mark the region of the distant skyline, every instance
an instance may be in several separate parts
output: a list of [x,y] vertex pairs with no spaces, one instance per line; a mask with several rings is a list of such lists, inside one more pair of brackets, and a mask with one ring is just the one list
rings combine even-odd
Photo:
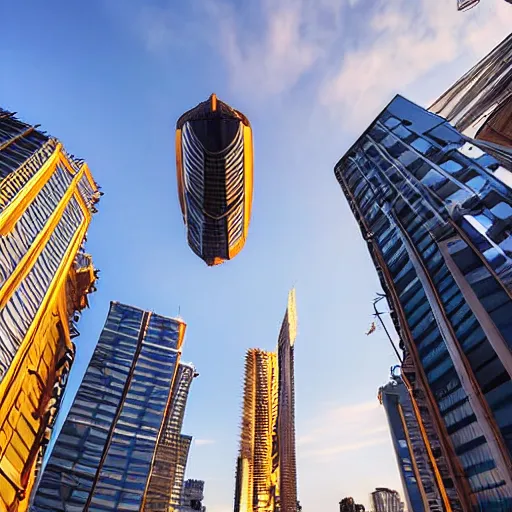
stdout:
[[[380,486],[396,489],[403,495],[383,408],[377,403],[377,390],[387,379],[395,358],[386,338],[380,330],[368,337],[364,334],[372,320],[372,299],[380,288],[367,249],[332,171],[335,163],[397,92],[426,107],[508,34],[512,25],[512,7],[501,0],[486,0],[467,13],[457,13],[455,2],[444,0],[395,1],[353,0],[263,0],[247,3],[225,0],[174,2],[170,0],[92,0],[86,3],[5,2],[0,8],[4,22],[0,36],[0,57],[4,68],[0,79],[1,106],[61,139],[69,152],[85,159],[105,194],[93,219],[86,246],[101,272],[97,292],[90,296],[91,309],[81,316],[76,360],[62,410],[68,409],[107,315],[110,299],[171,316],[180,313],[187,325],[182,361],[193,361],[199,373],[188,400],[184,431],[194,436],[186,477],[204,480],[207,512],[232,512],[245,351],[254,345],[272,351],[289,287],[296,286],[299,318],[295,366],[298,496],[305,511],[336,511],[341,498],[348,495],[369,508],[369,492]],[[178,201],[174,157],[174,128],[177,117],[213,93],[248,116],[253,128],[255,157],[252,219],[246,246],[234,260],[210,269],[188,248]]]

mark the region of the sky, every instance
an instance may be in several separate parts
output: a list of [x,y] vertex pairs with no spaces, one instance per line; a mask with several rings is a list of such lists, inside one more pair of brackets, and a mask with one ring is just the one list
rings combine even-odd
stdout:
[[[383,409],[377,402],[378,387],[388,382],[389,368],[397,362],[382,330],[365,337],[372,320],[372,300],[381,288],[360,233],[332,171],[336,162],[397,92],[426,107],[506,36],[512,25],[512,7],[502,0],[484,0],[469,13],[456,12],[456,0],[239,0],[93,0],[0,2],[1,105],[61,139],[69,152],[86,159],[104,194],[89,231],[87,248],[101,272],[101,280],[79,325],[78,352],[58,422],[60,426],[93,351],[112,299],[171,316],[181,315],[188,326],[181,360],[194,363],[200,375],[192,385],[183,432],[194,436],[186,477],[206,480],[205,502],[208,512],[231,512],[240,420],[244,354],[249,347],[274,350],[290,287],[296,286],[299,327],[296,345],[296,418],[299,497],[306,512],[337,511],[339,500],[347,495],[368,506],[368,494],[378,485],[402,490]],[[210,269],[188,248],[177,196],[174,147],[174,125],[179,116],[213,93],[245,114],[252,122],[255,151],[255,183],[252,219],[246,247],[234,260]]]

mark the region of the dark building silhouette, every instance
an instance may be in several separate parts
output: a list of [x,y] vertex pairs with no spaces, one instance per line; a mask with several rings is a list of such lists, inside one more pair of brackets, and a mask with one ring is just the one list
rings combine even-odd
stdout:
[[342,499],[339,503],[340,508],[340,512],[365,512],[365,508],[364,506],[360,504],[356,504],[353,498],[352,497],[349,497]]
[[206,512],[206,507],[201,503],[204,498],[204,486],[205,482],[200,480],[195,480],[189,479],[184,484],[182,496],[182,505],[179,510],[182,512],[193,512],[197,511],[202,512]]

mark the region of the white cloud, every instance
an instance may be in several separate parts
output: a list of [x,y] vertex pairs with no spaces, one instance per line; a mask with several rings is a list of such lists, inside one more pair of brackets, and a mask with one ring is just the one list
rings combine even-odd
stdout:
[[512,22],[512,9],[502,0],[488,0],[469,12],[461,13],[456,10],[456,0],[396,0],[392,2],[369,0],[260,0],[242,6],[225,0],[189,1],[183,9],[177,9],[173,1],[157,4],[137,4],[134,22],[147,50],[167,56],[170,52],[196,45],[213,57],[214,52],[227,71],[228,81],[233,91],[254,101],[288,93],[305,77],[311,78],[318,87],[317,96],[308,101],[320,103],[337,116],[342,113],[347,123],[357,119],[362,129],[397,92],[408,92],[407,88],[419,81],[437,67],[461,61],[474,63],[509,33]]
[[306,429],[306,434],[298,437],[297,442],[299,457],[306,459],[313,459],[318,462],[324,462],[339,459],[339,455],[344,452],[354,452],[389,441],[389,433],[383,411],[376,398],[374,401],[344,406],[337,406],[329,408],[321,415],[313,420]]
[[[337,503],[342,496],[353,496],[357,502],[365,504],[369,492],[376,487],[385,486],[402,491],[397,466],[395,462],[389,431],[384,409],[375,396],[373,400],[348,405],[330,404],[324,406],[323,412],[308,420],[297,425],[299,435],[297,441],[297,461],[299,480],[299,495],[305,505],[318,501],[318,494],[322,496],[323,503]],[[345,389],[343,399],[347,400],[350,390]]]
[[337,70],[325,80],[319,91],[319,101],[330,108],[338,106],[337,114],[342,114],[348,122],[357,120],[358,128],[362,128],[372,120],[397,92],[405,93],[412,84],[418,85],[418,81],[439,66],[461,59],[472,62],[482,57],[510,32],[512,21],[512,9],[501,0],[494,3],[490,0],[487,9],[481,8],[463,14],[455,10],[455,1],[442,1],[424,0],[412,3],[406,0],[386,4],[385,8],[370,10],[367,28],[360,33],[362,47],[345,55]]
[[194,444],[197,446],[203,446],[208,445],[215,444],[215,441],[210,439],[194,439]]
[[222,14],[224,25],[222,32],[221,53],[226,60],[234,88],[240,90],[248,89],[249,93],[260,97],[283,93],[294,87],[302,76],[306,73],[319,61],[336,37],[339,25],[342,2],[330,0],[262,0],[260,12],[262,22],[256,31],[241,23],[233,16],[226,18],[224,8]]
[[260,99],[283,93],[294,87],[302,76],[316,64],[338,35],[342,7],[357,3],[355,0],[263,0],[246,6],[244,13],[225,0],[187,3],[188,15],[178,14],[174,3],[169,0],[166,5],[147,5],[140,9],[136,19],[136,28],[148,50],[157,53],[165,52],[170,49],[199,42],[219,53],[226,68],[232,88],[236,91]]

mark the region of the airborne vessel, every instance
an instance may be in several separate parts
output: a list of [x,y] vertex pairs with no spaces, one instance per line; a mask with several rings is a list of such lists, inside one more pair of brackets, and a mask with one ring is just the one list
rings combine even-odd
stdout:
[[210,266],[217,265],[235,257],[243,248],[247,235],[251,212],[253,180],[253,150],[251,125],[245,115],[219,100],[213,93],[208,100],[201,103],[181,116],[176,124],[176,154],[178,189],[180,204],[187,232],[188,243],[192,250]]

